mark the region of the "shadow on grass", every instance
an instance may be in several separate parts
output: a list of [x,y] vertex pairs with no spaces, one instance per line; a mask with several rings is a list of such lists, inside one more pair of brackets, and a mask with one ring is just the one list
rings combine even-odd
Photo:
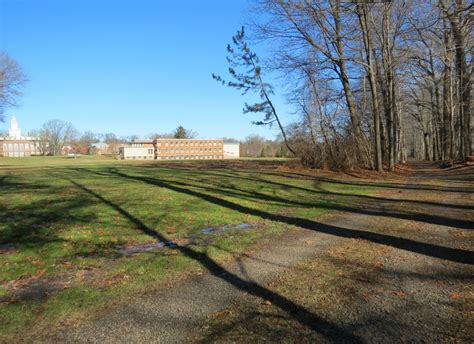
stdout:
[[[460,263],[469,264],[474,264],[474,256],[473,252],[460,249],[446,247],[442,246],[384,234],[329,225],[302,218],[274,214],[261,210],[241,205],[212,195],[197,191],[184,187],[181,182],[179,187],[175,182],[169,182],[162,179],[157,179],[148,177],[129,175],[116,170],[112,169],[109,174],[128,179],[135,180],[160,187],[166,188],[173,191],[199,198],[205,201],[245,214],[256,216],[266,220],[270,220],[301,227],[307,229],[346,238],[360,238],[381,244],[416,253]],[[375,215],[369,211],[368,214]],[[358,208],[353,211],[358,212]],[[195,186],[188,185],[190,188]]]
[[[171,182],[176,185],[180,185],[187,188],[191,187],[206,191],[215,192],[218,190],[219,194],[251,200],[260,200],[266,203],[273,202],[283,205],[287,205],[311,208],[318,207],[318,208],[348,212],[374,216],[381,216],[428,223],[462,229],[474,229],[474,222],[457,218],[453,218],[424,212],[418,212],[408,211],[402,212],[388,209],[399,202],[411,203],[411,200],[399,199],[392,199],[377,197],[325,191],[313,191],[312,193],[332,197],[337,196],[347,198],[353,204],[358,204],[358,207],[339,205],[334,203],[321,201],[315,202],[306,202],[291,200],[254,191],[249,191],[241,189],[229,184],[206,181],[208,185],[213,183],[214,187],[207,187],[202,184],[198,185],[193,185],[176,181]],[[440,203],[434,202],[414,201],[419,205],[445,207]],[[474,209],[474,207],[462,205],[458,206],[446,206],[450,208],[460,209]],[[196,182],[195,180],[187,179],[192,182]],[[381,210],[381,205],[385,208]],[[258,178],[256,181],[261,182]],[[461,216],[463,214],[455,214]]]
[[[435,191],[443,192],[470,193],[474,193],[474,187],[465,185],[461,187],[454,187],[434,185],[430,183],[406,184],[402,183],[377,181],[378,182],[372,182],[365,180],[347,180],[306,173],[297,172],[297,170],[277,170],[285,165],[280,161],[265,161],[249,160],[247,161],[237,161],[187,162],[189,163],[178,161],[172,164],[163,162],[140,166],[143,168],[163,169],[193,170],[195,171],[200,169],[213,170],[225,169],[226,171],[237,172],[247,172],[254,173],[255,170],[264,169],[266,175],[291,179],[304,180],[310,180],[329,183],[364,187],[387,188],[406,190]],[[465,182],[474,180],[474,167],[464,169],[462,172],[456,172],[445,170],[439,168],[439,163],[420,163],[414,164],[415,169],[412,174],[421,181],[432,179],[433,176],[444,180]],[[433,168],[424,171],[427,166]],[[354,176],[346,172],[347,175]]]
[[162,234],[148,227],[138,218],[134,216],[118,205],[108,200],[99,194],[75,181],[68,179],[71,183],[84,192],[94,197],[115,210],[138,228],[142,232],[157,240],[168,243],[170,247],[178,250],[186,256],[198,262],[213,275],[218,278],[223,280],[237,288],[250,294],[271,302],[289,315],[303,325],[321,334],[327,338],[333,340],[346,340],[356,343],[362,343],[362,340],[358,337],[332,323],[327,321],[303,307],[268,289],[252,281],[248,281],[241,278],[227,270],[207,255],[192,248],[178,245],[172,243]]
[[[63,225],[83,223],[87,223],[94,219],[92,215],[78,215],[76,210],[82,208],[91,201],[85,197],[75,197],[72,199],[62,200],[58,199],[52,200],[43,199],[18,206],[11,207],[7,207],[0,205],[0,217],[3,223],[3,228],[0,232],[0,244],[11,244],[20,245],[24,247],[38,247],[48,243],[65,241],[57,237],[57,231],[61,230],[52,228],[58,225]],[[53,193],[54,189],[46,189],[45,192]],[[22,192],[19,188],[17,192]]]
[[[319,181],[315,181],[315,188],[313,189],[303,187],[264,179],[261,176],[252,174],[252,177],[248,177],[237,174],[233,174],[222,172],[210,171],[209,174],[221,177],[245,180],[251,182],[257,182],[288,189],[292,189],[312,193],[324,195],[354,197],[364,200],[393,203],[402,202],[416,205],[429,206],[433,206],[458,209],[474,210],[474,206],[470,205],[456,204],[449,204],[430,201],[399,198],[395,199],[386,198],[378,196],[362,195],[358,195],[324,190],[317,185],[322,183]],[[369,183],[365,185],[359,184],[347,184],[346,185],[362,186],[384,188],[386,184],[376,183]],[[340,184],[338,180],[332,179],[325,179],[323,182],[335,184]],[[275,174],[286,179],[286,175]]]
[[[381,216],[413,221],[423,222],[438,225],[449,226],[455,229],[474,229],[474,221],[461,219],[463,213],[455,213],[456,210],[461,211],[466,209],[474,210],[473,206],[468,205],[446,204],[428,201],[401,199],[392,199],[380,197],[335,192],[318,189],[310,189],[262,179],[256,175],[254,179],[228,173],[218,173],[214,171],[206,173],[206,177],[198,180],[181,176],[179,179],[198,184],[190,184],[185,182],[160,180],[185,189],[194,188],[206,192],[217,193],[221,195],[239,198],[255,202],[260,201],[267,204],[294,206],[305,208],[312,208],[316,207],[322,209],[335,210],[372,216]],[[212,176],[222,177],[253,182],[263,183],[285,189],[295,189],[306,193],[331,197],[344,197],[352,203],[358,206],[341,205],[327,200],[320,200],[316,202],[301,201],[260,193],[254,189],[250,191],[235,187],[232,183],[218,182]],[[398,211],[389,209],[399,202],[413,204],[421,207],[421,211]],[[432,213],[435,209],[425,207],[434,207],[452,208],[456,219]],[[76,171],[83,173],[93,173],[107,177],[107,173],[89,170],[84,168],[77,168]],[[197,173],[189,171],[193,176]],[[143,178],[154,179],[149,177],[136,177]]]

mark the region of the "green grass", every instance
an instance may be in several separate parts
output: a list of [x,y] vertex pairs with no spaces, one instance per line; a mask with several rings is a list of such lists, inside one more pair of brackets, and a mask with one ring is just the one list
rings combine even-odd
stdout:
[[[193,252],[203,253],[214,261],[220,263],[256,244],[283,233],[301,220],[313,220],[334,208],[351,204],[355,196],[369,193],[373,190],[369,187],[339,183],[337,179],[320,178],[306,171],[292,172],[281,167],[285,161],[157,162],[124,162],[105,157],[81,157],[76,159],[60,157],[33,157],[29,158],[0,158],[0,245],[14,245],[16,250],[0,254],[0,324],[0,339],[15,339],[21,329],[22,334],[49,328],[58,322],[69,323],[128,297],[158,288],[161,282],[202,268],[202,263],[182,250],[167,249],[124,257],[119,254],[119,246],[162,240],[182,242],[192,235],[198,237],[198,244],[191,246]],[[31,297],[19,297],[12,293],[13,287],[22,283],[26,286],[33,281],[61,285],[51,292]],[[249,222],[253,227],[247,230],[232,230],[205,236],[199,233],[203,227]]]

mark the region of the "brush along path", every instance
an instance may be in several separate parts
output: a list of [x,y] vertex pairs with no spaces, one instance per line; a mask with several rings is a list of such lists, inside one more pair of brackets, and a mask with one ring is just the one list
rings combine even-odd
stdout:
[[301,221],[300,228],[276,242],[261,248],[256,255],[236,257],[235,261],[225,266],[219,265],[203,254],[186,247],[177,247],[184,254],[200,262],[204,272],[158,293],[147,296],[84,325],[64,333],[57,340],[67,342],[148,342],[219,341],[246,342],[254,340],[280,340],[374,342],[393,340],[435,341],[466,340],[470,315],[467,309],[472,299],[472,247],[472,236],[468,229],[473,225],[472,170],[440,171],[432,165],[420,164],[414,166],[415,172],[407,185],[393,183],[382,193],[316,222]]

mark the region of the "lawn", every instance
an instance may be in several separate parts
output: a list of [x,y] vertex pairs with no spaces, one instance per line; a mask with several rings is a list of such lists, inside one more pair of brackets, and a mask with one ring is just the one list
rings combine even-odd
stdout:
[[[334,209],[350,205],[356,195],[368,194],[374,189],[363,185],[348,184],[322,173],[287,168],[284,161],[269,161],[124,162],[105,157],[56,158],[33,157],[29,158],[0,158],[0,324],[0,341],[17,340],[38,333],[48,333],[61,326],[69,325],[137,295],[158,289],[165,284],[178,283],[179,278],[206,268],[202,258],[219,264],[259,243],[264,242],[298,225],[299,221],[312,220]],[[145,244],[154,249],[144,252],[138,252]]]

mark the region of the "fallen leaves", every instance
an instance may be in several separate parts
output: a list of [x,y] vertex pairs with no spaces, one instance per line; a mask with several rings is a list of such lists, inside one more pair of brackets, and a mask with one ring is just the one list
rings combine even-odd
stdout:
[[222,317],[227,316],[233,314],[233,312],[231,310],[225,309],[224,310],[218,311],[214,313],[214,317]]
[[34,266],[44,266],[46,263],[36,259],[37,260],[34,260],[30,263]]
[[126,274],[122,273],[120,273],[118,274],[113,276],[100,282],[100,286],[105,287],[113,286],[118,284],[125,283],[130,279],[130,276]]
[[46,273],[46,269],[39,269],[41,270],[37,270],[35,274],[31,277],[34,279],[37,279],[41,277]]

